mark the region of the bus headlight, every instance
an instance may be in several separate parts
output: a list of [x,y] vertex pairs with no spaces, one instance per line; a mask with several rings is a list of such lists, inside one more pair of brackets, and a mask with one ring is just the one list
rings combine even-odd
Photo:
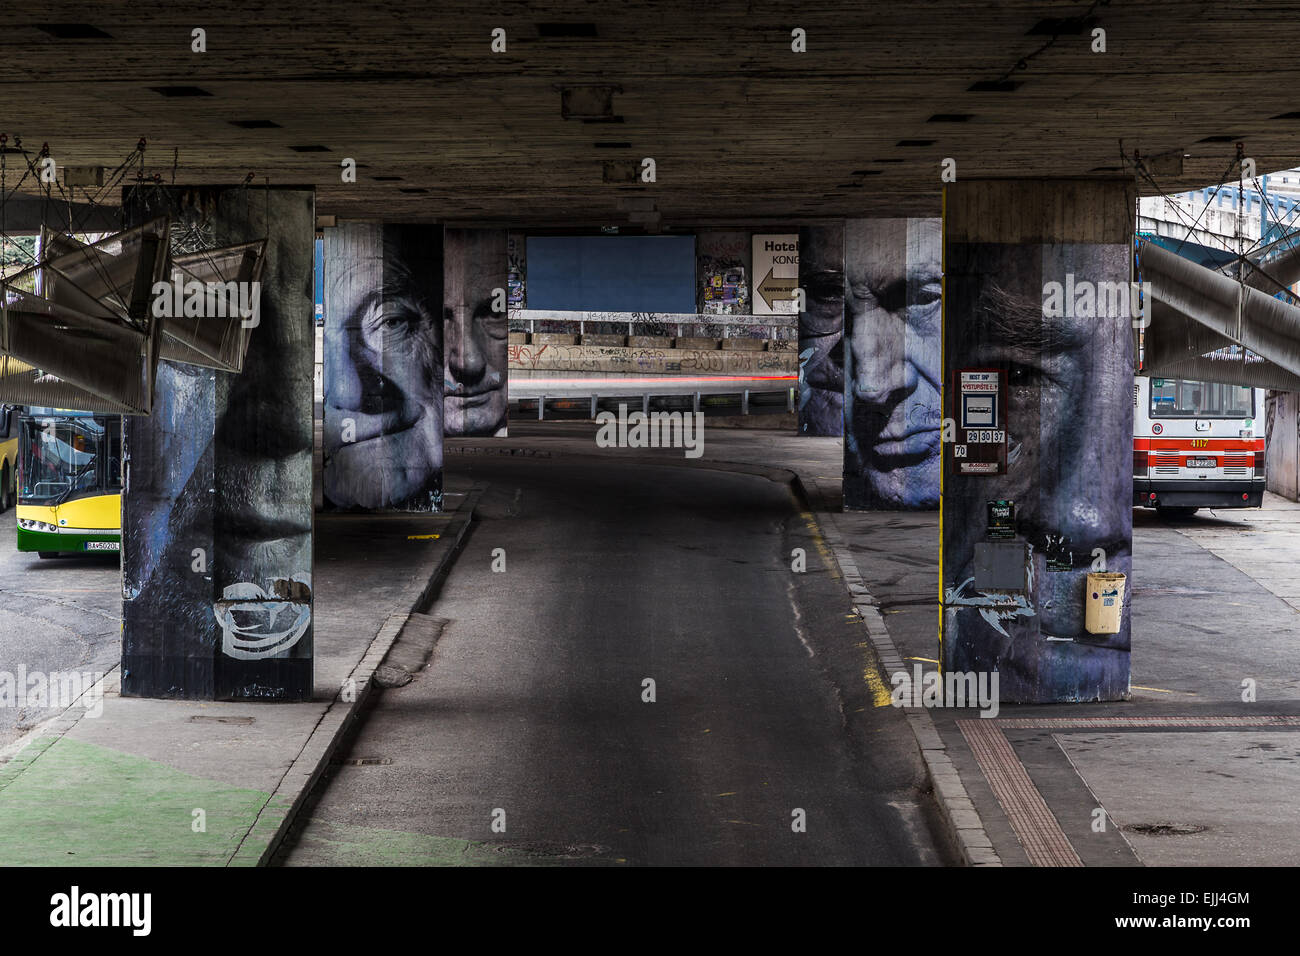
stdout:
[[49,533],[57,533],[58,529],[55,525],[45,522],[37,520],[20,518],[17,523],[20,529],[31,531]]

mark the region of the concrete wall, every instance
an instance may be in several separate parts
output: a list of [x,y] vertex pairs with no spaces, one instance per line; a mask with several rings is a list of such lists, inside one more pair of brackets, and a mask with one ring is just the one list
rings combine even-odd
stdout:
[[554,344],[510,344],[508,348],[510,373],[512,377],[528,378],[562,372],[608,375],[641,374],[677,376],[703,373],[727,375],[794,375],[799,365],[793,342],[767,342],[768,346],[777,346],[771,351],[658,347],[643,347]]
[[1266,402],[1266,486],[1269,491],[1294,501],[1300,500],[1300,393],[1268,391]]

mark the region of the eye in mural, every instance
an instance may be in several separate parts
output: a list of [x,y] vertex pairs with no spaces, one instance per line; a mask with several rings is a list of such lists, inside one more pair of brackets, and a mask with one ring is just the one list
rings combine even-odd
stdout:
[[941,238],[940,219],[875,219],[851,220],[845,223],[844,332],[849,344],[845,362],[845,439],[844,504],[849,509],[924,509],[938,507],[941,427]]
[[799,316],[799,349],[801,360],[798,426],[800,435],[839,436],[843,430],[844,382],[843,335],[844,331],[844,228],[841,224],[800,228],[799,236],[799,287],[804,290],[805,307]]
[[435,226],[349,223],[327,230],[325,244],[324,418],[323,429],[324,463],[323,491],[327,509],[438,511],[442,501],[443,355],[441,228]]
[[502,230],[452,230],[447,230],[444,237],[444,331],[446,340],[444,392],[445,436],[505,437],[507,433],[508,401],[507,313],[495,307],[501,304],[499,292],[508,285],[507,264],[508,260],[507,233]]

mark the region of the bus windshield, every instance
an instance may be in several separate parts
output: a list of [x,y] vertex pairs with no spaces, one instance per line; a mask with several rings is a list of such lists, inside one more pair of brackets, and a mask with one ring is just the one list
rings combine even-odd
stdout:
[[1150,417],[1155,418],[1202,418],[1251,419],[1255,418],[1254,391],[1251,387],[1189,380],[1152,378]]
[[56,505],[73,498],[99,494],[116,494],[121,492],[121,434],[120,417],[26,418],[22,423],[20,459],[20,504]]

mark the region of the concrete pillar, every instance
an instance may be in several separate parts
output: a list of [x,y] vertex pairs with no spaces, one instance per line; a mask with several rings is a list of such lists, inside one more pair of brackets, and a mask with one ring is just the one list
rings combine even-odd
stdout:
[[444,264],[445,370],[446,381],[444,434],[449,437],[505,437],[507,433],[508,404],[507,377],[508,360],[507,351],[508,324],[507,315],[509,247],[507,230],[447,229],[444,234],[443,257]]
[[1131,572],[1131,476],[1133,368],[1130,306],[1116,290],[1129,290],[1134,225],[1132,183],[1094,180],[960,182],[944,191],[944,411],[955,440],[945,442],[942,497],[941,664],[946,674],[996,673],[1002,702],[1116,700],[1129,695],[1130,641],[1127,582],[1118,633],[1089,633],[1084,624],[1088,574],[1092,569]]
[[939,504],[942,370],[941,353],[942,230],[941,219],[858,219],[845,222],[844,395],[845,442],[843,497],[845,510],[933,509]]
[[442,499],[444,350],[443,346],[442,227],[412,224],[349,223],[325,230],[325,294],[323,454],[323,488],[325,508],[353,510],[439,511]]
[[844,315],[844,223],[834,224],[802,227],[799,232],[799,287],[804,291],[804,309],[799,316],[800,389],[798,427],[800,435],[837,436],[843,434],[843,366],[842,343]]
[[242,373],[235,374],[166,361],[160,363],[153,415],[125,419],[126,478],[123,499],[123,629],[122,694],[129,696],[205,699],[307,700],[313,696],[312,580],[313,312],[314,193],[310,188],[152,187],[125,190],[124,216],[130,224],[169,214],[174,251],[185,251],[267,238],[267,254],[261,278],[260,308]]

